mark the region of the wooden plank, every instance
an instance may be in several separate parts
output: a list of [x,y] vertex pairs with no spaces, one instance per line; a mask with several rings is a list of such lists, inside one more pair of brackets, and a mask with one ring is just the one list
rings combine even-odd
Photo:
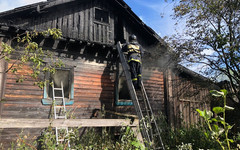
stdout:
[[[62,19],[64,18],[60,17],[57,17],[57,27],[62,30]],[[62,12],[62,14],[63,14],[63,13]],[[60,16],[60,15],[59,14],[59,16]],[[61,14],[61,16],[62,16],[62,15]]]
[[109,43],[109,26],[106,26],[106,41],[104,42]]
[[70,10],[69,8],[68,13],[69,13],[68,18],[68,22],[67,27],[68,25],[67,29],[67,33],[68,37],[73,37],[74,23],[74,13],[71,8]]
[[30,90],[25,90],[17,89],[19,90],[13,89],[15,90],[11,89],[6,89],[5,93],[6,91],[6,94],[21,95],[26,95],[24,94],[31,95],[41,95],[44,93],[40,90],[41,91],[37,90],[33,90],[29,91]]
[[72,30],[73,34],[73,38],[77,39],[78,37],[78,26],[79,20],[78,9],[75,8],[74,10],[74,14],[73,18],[74,16],[73,23],[73,32]]
[[84,4],[84,9],[85,7],[84,12],[84,40],[88,40],[89,34],[88,36],[89,26],[89,7],[87,3],[85,6]]
[[87,38],[91,41],[93,41],[94,37],[93,39],[94,34],[93,36],[94,33],[93,30],[93,25],[94,27],[93,22],[93,11],[94,13],[92,1],[90,2],[89,11],[89,35],[88,33],[89,38]]
[[115,25],[114,20],[115,22],[113,13],[110,13],[110,23],[109,36],[109,41],[110,45],[112,43],[114,43],[114,37],[115,35],[114,34],[115,27],[114,23]]
[[98,34],[99,32],[98,37],[99,37],[98,40],[100,42],[102,42],[102,36],[103,28],[101,24],[98,24]]
[[106,25],[102,25],[102,42],[105,43],[106,43]]
[[44,128],[49,127],[50,123],[52,127],[116,127],[127,126],[134,127],[138,126],[139,121],[137,120],[139,119],[134,119],[134,121],[132,124],[130,119],[65,119],[67,120],[62,119],[54,120],[50,121],[49,119],[0,119],[0,128]]
[[85,18],[84,13],[83,5],[80,5],[80,9],[81,7],[79,14],[79,19],[80,17],[79,22],[79,37],[82,41],[84,38],[84,16]]
[[95,22],[93,25],[93,41],[96,42],[97,42],[97,38],[96,40],[97,36],[97,24]]

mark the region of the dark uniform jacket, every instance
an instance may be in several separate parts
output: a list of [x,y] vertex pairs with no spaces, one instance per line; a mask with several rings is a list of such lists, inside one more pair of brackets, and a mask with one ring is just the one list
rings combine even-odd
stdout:
[[142,48],[138,42],[129,42],[131,43],[127,43],[123,48],[123,52],[126,52],[128,57],[128,62],[132,61],[136,61],[137,62],[142,63],[142,60],[141,59],[143,55],[143,51]]

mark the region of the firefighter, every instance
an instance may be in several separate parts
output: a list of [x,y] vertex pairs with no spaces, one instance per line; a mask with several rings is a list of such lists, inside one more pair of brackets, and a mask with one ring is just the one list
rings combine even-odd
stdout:
[[142,61],[141,62],[142,58],[143,52],[141,45],[137,42],[137,37],[135,35],[131,35],[129,38],[129,43],[126,43],[123,48],[123,52],[126,54],[127,54],[128,62],[130,68],[131,76],[132,81],[135,88],[136,89],[140,89],[141,83]]

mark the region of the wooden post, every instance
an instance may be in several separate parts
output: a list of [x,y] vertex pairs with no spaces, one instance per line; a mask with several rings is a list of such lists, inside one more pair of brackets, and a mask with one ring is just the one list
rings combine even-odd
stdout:
[[[7,68],[7,63],[4,59],[0,59],[0,117],[1,119],[2,109],[2,105],[1,101],[4,96],[5,86],[6,80],[5,82],[6,77],[6,73],[5,72]],[[2,43],[3,37],[0,37],[0,51],[2,51]]]

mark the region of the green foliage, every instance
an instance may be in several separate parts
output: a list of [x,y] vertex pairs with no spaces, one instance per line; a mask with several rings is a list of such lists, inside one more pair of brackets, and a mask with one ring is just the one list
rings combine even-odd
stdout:
[[64,150],[69,149],[68,147],[68,143],[67,141],[69,138],[71,145],[71,149],[86,150],[143,150],[145,149],[143,144],[138,140],[137,139],[134,133],[130,127],[122,127],[121,130],[119,138],[114,137],[111,128],[71,128],[69,131],[69,135],[65,138],[66,140],[56,145],[56,142],[55,129],[50,126],[45,130],[43,131],[42,135],[38,140],[34,140],[28,139],[26,135],[22,136],[19,136],[15,145],[14,142],[11,149],[23,150],[37,149],[60,150]]
[[[34,83],[39,86],[41,88],[43,88],[44,84],[45,84],[43,80],[39,78],[40,74],[46,72],[55,72],[55,67],[59,67],[63,66],[63,64],[61,60],[55,59],[53,58],[52,53],[46,50],[43,50],[35,41],[38,37],[43,36],[49,36],[55,39],[61,38],[62,34],[60,30],[55,28],[53,29],[49,29],[46,31],[41,32],[33,31],[27,31],[24,33],[12,39],[12,41],[17,43],[15,47],[14,48],[9,45],[8,44],[3,42],[1,45],[0,58],[12,63],[12,65],[4,72],[8,72],[10,71],[16,75],[17,77],[17,82],[22,82],[26,79],[25,78],[24,76],[18,73],[22,68],[25,65],[30,65],[32,72],[28,74],[37,81]],[[14,59],[11,59],[13,55]],[[48,61],[45,60],[48,59]]]
[[159,114],[157,121],[159,125],[162,130],[161,137],[162,135],[163,142],[165,146],[165,149],[173,150],[186,149],[191,149],[191,148],[195,150],[202,149],[210,149],[217,150],[220,148],[216,142],[209,139],[204,135],[205,131],[205,129],[201,124],[193,125],[188,128],[183,127],[177,128],[175,128],[175,129],[168,125],[165,118],[166,117],[161,114]]
[[183,33],[175,34],[168,39],[171,46],[179,56],[181,58],[185,65],[198,65],[198,68],[202,67],[200,71],[209,77],[217,81],[222,80],[227,80],[230,84],[229,83],[230,88],[226,89],[233,95],[236,99],[240,100],[239,88],[240,82],[240,61],[239,63],[240,55],[240,43],[239,38],[240,32],[239,27],[240,14],[239,16],[240,8],[240,4],[238,0],[230,0],[232,1],[224,0],[180,0],[174,7],[174,18],[178,22],[182,23],[181,26]]
[[177,146],[178,150],[194,150],[192,148],[192,144],[190,143],[186,144],[182,143],[182,145],[179,145]]
[[[231,107],[226,105],[226,98],[228,93],[226,89],[218,91],[214,90],[210,91],[211,94],[216,97],[222,97],[224,102],[224,106],[222,107],[215,107],[214,106],[213,111],[206,111],[207,110],[202,111],[198,109],[197,110],[200,116],[203,117],[208,129],[205,133],[206,137],[210,139],[215,140],[221,147],[221,149],[231,149],[230,143],[234,143],[234,141],[233,139],[229,139],[228,135],[230,130],[234,126],[229,125],[226,121],[226,112],[227,110],[231,110],[235,109]],[[215,114],[214,118],[213,116],[213,112],[214,112]]]

